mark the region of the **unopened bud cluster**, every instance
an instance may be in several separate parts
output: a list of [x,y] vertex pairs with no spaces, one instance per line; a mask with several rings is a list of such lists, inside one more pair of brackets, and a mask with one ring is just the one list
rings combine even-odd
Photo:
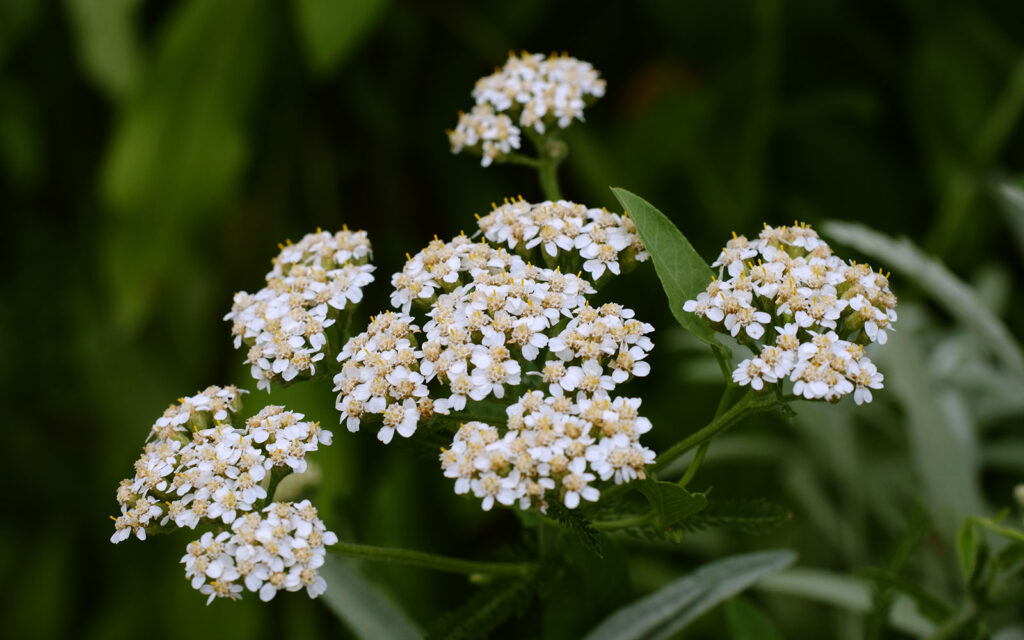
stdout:
[[583,121],[585,105],[604,95],[606,84],[591,64],[563,54],[547,56],[522,52],[519,56],[512,52],[505,65],[494,73],[478,80],[472,93],[477,105],[468,113],[461,113],[456,128],[448,132],[453,153],[469,150],[482,155],[482,167],[520,147],[521,129],[531,128],[542,135],[551,127],[566,128],[575,120]]
[[703,317],[718,330],[729,334],[751,347],[758,355],[740,362],[732,374],[733,382],[759,390],[789,380],[795,394],[806,399],[835,400],[852,393],[857,404],[872,401],[871,389],[882,389],[883,376],[863,351],[863,345],[874,342],[884,344],[896,318],[896,298],[889,288],[887,276],[874,272],[867,264],[847,263],[833,254],[829,246],[806,224],[765,228],[754,241],[734,234],[712,266],[718,267],[720,276],[683,309]]
[[266,601],[279,589],[305,588],[312,597],[320,594],[324,585],[315,572],[323,561],[324,546],[337,539],[327,531],[308,502],[293,508],[289,503],[274,503],[262,510],[270,515],[260,516],[260,509],[266,503],[271,476],[306,470],[305,455],[331,442],[331,432],[280,406],[268,406],[236,427],[243,392],[233,387],[210,387],[169,407],[153,426],[142,454],[135,464],[135,477],[121,481],[117,494],[121,514],[114,519],[115,531],[110,541],[118,543],[133,535],[144,541],[148,531],[170,528],[196,529],[200,524],[219,529],[230,526],[235,535],[205,533],[199,540],[190,544],[185,559],[186,573],[195,588],[213,597],[238,598],[239,579]]
[[322,231],[305,235],[300,242],[283,246],[266,278],[267,286],[253,294],[240,292],[235,295],[232,310],[224,318],[231,321],[235,348],[248,347],[247,360],[260,389],[269,389],[272,383],[286,383],[315,376],[318,362],[332,352],[328,334],[341,315],[350,312],[362,299],[362,289],[373,280],[373,266],[367,263],[370,257],[370,244],[365,232],[344,230],[334,234]]

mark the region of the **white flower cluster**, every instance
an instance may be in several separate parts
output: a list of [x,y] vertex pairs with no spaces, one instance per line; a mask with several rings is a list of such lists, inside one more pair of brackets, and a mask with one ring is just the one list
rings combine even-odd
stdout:
[[312,599],[326,591],[326,582],[318,573],[318,568],[323,565],[326,553],[325,547],[337,543],[338,537],[327,529],[308,500],[299,503],[275,502],[259,512],[251,512],[232,520],[231,530],[218,533],[206,532],[197,540],[190,542],[181,562],[185,564],[185,572],[193,587],[208,596],[207,604],[220,597],[238,600],[243,589],[241,581],[250,592],[258,592],[261,601],[270,601],[279,590],[297,591],[304,588]]
[[642,244],[631,219],[600,208],[593,208],[563,200],[532,204],[520,198],[506,201],[487,215],[479,218],[478,224],[486,239],[499,245],[504,245],[520,254],[535,257],[550,266],[559,265],[564,271],[573,272],[581,267],[595,283],[607,272],[618,276],[625,266],[627,270],[649,258]]
[[435,403],[429,398],[424,376],[420,372],[420,353],[415,347],[415,334],[419,329],[408,314],[386,312],[373,317],[366,331],[350,339],[337,357],[343,363],[341,371],[334,377],[335,391],[339,391],[336,406],[341,413],[341,420],[351,432],[358,431],[361,423],[369,415],[379,415],[383,423],[377,435],[382,442],[389,443],[396,431],[406,439],[414,433],[420,417],[429,417],[435,412]]
[[583,121],[583,110],[587,103],[603,96],[607,85],[592,65],[564,54],[548,56],[523,52],[519,57],[513,52],[505,65],[493,74],[478,80],[472,94],[477,105],[468,113],[460,113],[457,128],[448,131],[452,152],[457,154],[464,149],[482,154],[481,165],[485,167],[520,147],[521,128],[531,128],[541,135],[551,126],[566,128],[575,120]]
[[459,153],[465,148],[481,154],[481,166],[487,167],[494,161],[520,148],[521,131],[506,114],[497,114],[490,104],[478,104],[468,113],[460,112],[458,124],[454,130],[448,130],[448,135],[452,153]]
[[871,389],[882,389],[883,376],[863,351],[863,345],[872,342],[884,344],[896,318],[896,297],[889,289],[887,276],[873,272],[867,264],[847,263],[833,254],[829,246],[806,223],[792,226],[766,227],[755,241],[734,234],[712,266],[719,267],[721,279],[714,280],[695,300],[687,301],[683,309],[703,317],[717,328],[757,348],[758,356],[741,361],[733,373],[733,381],[756,389],[788,379],[794,383],[793,392],[807,399],[835,400],[853,392],[856,404],[872,401]]
[[639,443],[639,436],[652,428],[648,419],[638,416],[639,398],[611,398],[603,391],[591,396],[580,394],[575,402],[564,396],[547,396],[539,391],[531,391],[507,408],[507,430],[502,436],[497,428],[481,422],[468,422],[460,427],[450,448],[442,450],[440,460],[446,477],[455,479],[455,493],[471,493],[482,500],[482,508],[489,511],[495,502],[505,505],[517,504],[522,509],[534,507],[546,512],[548,491],[553,492],[570,510],[578,507],[581,500],[596,501],[601,493],[590,482],[613,479],[616,484],[645,477],[644,466],[654,461],[655,453]]
[[602,97],[605,93],[606,83],[591,64],[563,54],[547,56],[523,52],[518,56],[512,52],[504,67],[477,81],[473,94],[477,104],[489,104],[497,111],[518,114],[518,125],[524,128],[532,127],[539,133],[544,133],[548,125],[555,124],[562,129],[568,127],[574,119],[582,121],[586,101]]
[[224,318],[232,322],[235,349],[245,344],[248,349],[247,360],[260,389],[270,389],[271,382],[286,383],[301,377],[308,378],[316,374],[316,363],[332,352],[326,332],[346,310],[350,310],[362,300],[362,288],[373,281],[373,266],[367,263],[370,257],[370,244],[365,232],[345,230],[333,234],[321,231],[306,235],[300,242],[283,246],[266,278],[267,285],[255,294],[240,292],[235,295],[232,310]]
[[[267,406],[240,427],[233,426],[232,419],[240,409],[240,389],[211,387],[168,408],[153,426],[141,457],[135,463],[135,477],[121,481],[116,495],[122,514],[114,519],[113,543],[121,542],[134,533],[137,538],[145,541],[147,529],[175,527],[194,529],[202,523],[218,526],[229,525],[241,536],[240,528],[261,520],[256,510],[268,497],[269,472],[279,467],[283,473],[306,470],[305,455],[331,442],[331,432],[280,406]],[[242,562],[254,558],[238,556],[238,574],[231,578],[224,562],[214,562],[220,554],[188,569],[194,587],[214,596],[236,597],[229,583],[239,576],[249,576],[261,562],[270,568],[255,573],[274,583],[274,588],[298,589],[293,580],[272,576],[297,562],[304,565],[295,571],[301,586],[307,586],[311,595],[322,590],[314,575],[301,574],[306,567],[315,573],[316,558],[289,546],[282,554],[284,564],[257,559],[251,567]],[[275,535],[259,539],[267,552],[273,550],[272,541],[286,542],[283,535],[297,529],[309,547],[321,547],[321,563],[323,539],[337,539],[323,533],[322,523],[314,525],[321,531],[318,538],[309,538],[311,529],[297,521],[281,530],[278,522],[269,517],[264,519]],[[313,522],[316,512],[309,507],[296,514],[307,522]],[[207,533],[200,542],[204,544],[214,539]],[[224,552],[234,556],[235,546]],[[207,578],[213,582],[202,585]]]

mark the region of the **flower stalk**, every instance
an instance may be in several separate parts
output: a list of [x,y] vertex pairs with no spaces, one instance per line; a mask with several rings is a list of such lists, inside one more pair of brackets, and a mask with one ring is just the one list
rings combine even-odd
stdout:
[[536,569],[536,563],[486,562],[468,560],[407,549],[376,546],[344,542],[338,542],[330,548],[337,554],[377,561],[392,562],[452,573],[469,574],[482,574],[497,577],[520,577],[527,576]]

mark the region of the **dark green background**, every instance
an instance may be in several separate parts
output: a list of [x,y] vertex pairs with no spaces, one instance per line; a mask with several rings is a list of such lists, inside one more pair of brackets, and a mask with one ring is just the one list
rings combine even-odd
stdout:
[[[326,609],[300,595],[205,606],[176,563],[188,539],[183,535],[109,545],[116,481],[128,475],[149,426],[170,401],[210,384],[252,384],[222,320],[235,290],[258,288],[278,243],[316,228],[360,227],[370,232],[378,271],[363,311],[384,308],[389,274],[433,236],[453,236],[505,195],[541,199],[535,177],[523,166],[478,167],[478,159],[450,155],[444,132],[471,103],[472,83],[504,61],[508,50],[563,51],[593,64],[609,82],[607,92],[567,134],[571,150],[561,175],[566,197],[595,206],[616,206],[608,185],[627,187],[660,207],[710,260],[731,230],[756,234],[762,223],[856,219],[889,234],[906,234],[969,280],[984,266],[1009,277],[1011,331],[1022,332],[1021,257],[991,191],[992,180],[1018,177],[1024,164],[1024,134],[1019,117],[1024,94],[1024,9],[1019,2],[655,1],[624,3],[404,1],[308,2],[193,0],[185,2],[0,0],[0,207],[3,235],[0,316],[4,499],[0,549],[0,637],[278,637],[282,633],[346,633]],[[898,533],[861,512],[855,540],[835,544],[819,532],[779,470],[780,458],[815,458],[803,437],[776,419],[749,422],[747,433],[770,435],[781,453],[710,464],[698,479],[725,497],[770,497],[795,509],[795,519],[766,538],[706,535],[675,549],[633,548],[630,564],[611,556],[587,579],[571,576],[506,634],[568,638],[592,626],[605,612],[708,558],[763,546],[798,548],[803,564],[844,572],[885,561]],[[431,454],[337,431],[335,445],[319,454],[324,483],[317,493],[323,518],[345,539],[485,558],[519,538],[518,520],[508,512],[481,513],[475,502],[456,498]],[[647,442],[658,449],[703,424],[712,411],[719,386],[701,381],[688,362],[707,362],[674,326],[652,270],[646,267],[601,294],[630,304],[657,327],[654,377],[632,387],[656,425]],[[414,618],[425,625],[474,591],[461,578],[377,565],[366,571]],[[760,601],[790,637],[831,636],[839,615],[826,608],[785,599]],[[898,452],[905,444],[896,410],[886,411],[884,402],[864,414],[866,450]],[[275,391],[274,400],[336,425],[329,382]],[[1011,478],[988,472],[983,483],[993,504],[1007,504]],[[955,569],[945,530],[924,551]],[[811,464],[823,496],[841,501],[844,491]],[[913,300],[914,286],[895,280],[896,293]],[[719,617],[697,632],[719,638]],[[908,473],[904,504],[909,513],[915,489]],[[251,394],[246,407],[258,411],[263,394]]]

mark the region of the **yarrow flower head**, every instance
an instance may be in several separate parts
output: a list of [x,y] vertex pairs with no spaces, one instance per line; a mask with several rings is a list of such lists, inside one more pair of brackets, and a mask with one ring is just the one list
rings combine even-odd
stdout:
[[305,586],[313,598],[324,590],[324,583],[315,573],[323,560],[323,547],[338,541],[335,535],[326,531],[308,502],[293,506],[288,503],[267,506],[270,516],[259,516],[259,510],[269,497],[267,490],[273,478],[306,470],[305,455],[331,442],[331,432],[320,428],[318,423],[303,420],[304,415],[269,405],[236,427],[243,392],[233,387],[210,387],[169,407],[153,426],[143,452],[135,464],[135,477],[121,481],[117,494],[121,514],[114,519],[115,532],[110,539],[116,544],[133,535],[145,541],[148,531],[170,528],[196,529],[201,524],[222,528],[229,525],[235,534],[206,532],[199,540],[190,544],[184,560],[192,586],[211,597],[237,598],[242,589],[235,581],[243,579],[249,591],[259,591],[261,599],[268,600],[277,589],[296,590]]
[[613,213],[601,208],[591,208],[565,200],[549,201],[532,204],[520,198],[506,199],[503,205],[494,207],[492,212],[478,219],[479,227],[488,241],[553,268],[557,266],[564,272],[575,272],[582,269],[592,281],[596,282],[607,276],[618,275],[632,269],[636,263],[646,261],[649,257],[640,240],[633,222],[629,217]]
[[759,390],[788,380],[793,383],[793,393],[808,399],[835,400],[852,393],[857,404],[872,401],[871,389],[882,389],[883,376],[862,350],[869,343],[884,344],[896,318],[896,298],[889,288],[888,277],[865,264],[847,263],[833,254],[827,243],[808,225],[796,223],[792,226],[766,227],[754,241],[734,234],[711,267],[719,268],[719,276],[693,300],[685,302],[684,310],[701,316],[717,330],[728,333],[754,349],[757,356],[741,361],[731,376],[734,382]]
[[445,476],[454,479],[456,494],[471,493],[482,500],[482,508],[489,511],[496,503],[546,511],[549,496],[554,496],[569,509],[576,509],[583,500],[593,502],[599,498],[601,492],[590,483],[611,479],[617,484],[645,476],[644,467],[654,461],[655,453],[639,443],[639,436],[652,428],[650,422],[636,413],[641,400],[633,398],[610,398],[603,390],[591,396],[581,392],[575,401],[563,396],[546,396],[542,391],[532,391],[522,396],[506,409],[507,421],[503,430],[482,422],[472,421],[461,426],[449,448],[443,449],[440,458]]
[[496,158],[502,158],[513,151],[520,148],[521,131],[507,115],[496,113],[492,105],[486,104],[478,104],[468,113],[460,113],[458,123],[455,129],[448,132],[452,153],[459,153],[465,149],[481,155],[481,166],[488,167]]
[[343,314],[350,313],[362,299],[362,288],[373,281],[373,266],[367,263],[370,257],[370,245],[365,232],[345,230],[334,234],[322,231],[305,235],[300,242],[283,246],[266,278],[267,286],[254,294],[240,292],[235,295],[232,310],[224,318],[231,321],[235,348],[248,347],[247,361],[260,389],[269,389],[272,382],[278,384],[309,378],[316,374],[319,362],[327,355],[336,353],[337,347],[330,344],[331,328]]
[[605,94],[606,84],[591,64],[563,54],[547,56],[522,52],[519,56],[512,52],[505,65],[494,73],[478,80],[472,94],[477,105],[467,114],[461,113],[457,128],[448,132],[453,154],[466,150],[483,155],[482,165],[486,166],[519,148],[521,129],[530,129],[541,135],[551,128],[566,128],[575,120],[584,120],[584,106]]
[[350,339],[337,356],[342,369],[334,378],[341,421],[351,432],[371,423],[381,441],[388,444],[396,434],[411,438],[422,424],[455,423],[486,401],[508,406],[507,422],[498,426],[468,418],[441,459],[446,476],[456,479],[456,493],[474,493],[488,510],[496,503],[543,510],[553,497],[570,508],[597,499],[600,490],[590,483],[610,480],[619,483],[642,477],[655,454],[638,442],[651,423],[637,415],[640,399],[611,397],[617,385],[648,374],[652,326],[635,318],[634,311],[612,302],[593,308],[587,299],[600,283],[648,257],[629,218],[562,200],[533,205],[520,198],[507,201],[477,221],[484,237],[478,242],[462,234],[447,242],[436,238],[392,276],[391,311],[374,316],[365,331]]

